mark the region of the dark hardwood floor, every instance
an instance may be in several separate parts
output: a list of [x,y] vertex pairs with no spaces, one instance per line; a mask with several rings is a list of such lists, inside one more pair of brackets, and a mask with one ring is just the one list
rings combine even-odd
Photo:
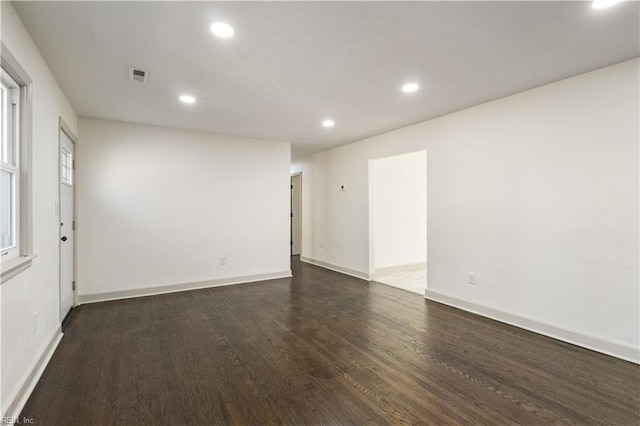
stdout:
[[360,280],[297,261],[293,261],[294,278],[85,305],[75,309],[59,346],[21,415],[35,420],[38,425],[249,425],[280,424],[303,425],[330,424],[591,424],[638,425],[640,421],[640,367],[636,365],[425,300],[416,294]]

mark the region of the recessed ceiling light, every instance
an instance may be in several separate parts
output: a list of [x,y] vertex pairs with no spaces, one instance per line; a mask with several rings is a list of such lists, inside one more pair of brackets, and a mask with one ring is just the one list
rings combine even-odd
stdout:
[[335,125],[335,121],[331,119],[327,119],[322,122],[322,124],[323,126],[329,128],[329,127],[333,127]]
[[612,6],[616,4],[621,2],[621,0],[594,0],[591,6],[595,9],[604,9]]
[[407,83],[402,86],[402,91],[406,93],[411,93],[416,91],[419,89],[419,85],[415,83]]
[[195,103],[196,100],[195,97],[194,97],[190,95],[181,95],[179,98],[180,101],[184,103],[191,104]]
[[212,24],[210,28],[214,35],[221,38],[229,38],[233,36],[235,32],[234,28],[228,24],[223,22],[217,22]]

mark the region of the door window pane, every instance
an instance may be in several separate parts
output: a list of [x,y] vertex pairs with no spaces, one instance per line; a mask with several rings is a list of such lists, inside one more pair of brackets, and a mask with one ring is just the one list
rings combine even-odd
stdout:
[[63,183],[68,185],[72,185],[72,154],[67,150],[63,148],[61,156],[61,179]]

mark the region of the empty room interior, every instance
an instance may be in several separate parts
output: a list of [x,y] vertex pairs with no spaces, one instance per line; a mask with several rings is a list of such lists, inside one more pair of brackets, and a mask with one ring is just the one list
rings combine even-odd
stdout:
[[255,2],[1,1],[0,294],[0,413],[3,424],[71,425],[569,424],[640,425],[640,2],[597,0],[593,1]]

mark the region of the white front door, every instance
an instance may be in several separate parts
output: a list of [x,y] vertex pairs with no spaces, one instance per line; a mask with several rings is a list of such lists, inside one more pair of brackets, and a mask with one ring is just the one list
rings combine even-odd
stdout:
[[59,172],[60,208],[60,320],[64,319],[73,305],[74,301],[74,244],[75,240],[74,235],[74,183],[74,142],[60,129],[60,168]]

